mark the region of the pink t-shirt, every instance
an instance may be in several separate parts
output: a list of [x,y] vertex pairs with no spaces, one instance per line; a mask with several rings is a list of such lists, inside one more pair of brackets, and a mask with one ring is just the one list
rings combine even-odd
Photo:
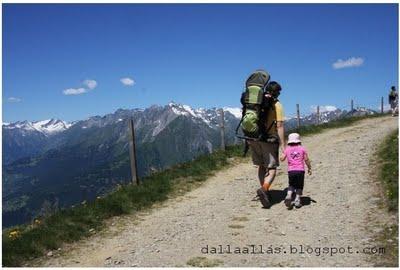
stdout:
[[290,146],[288,145],[285,150],[284,153],[286,155],[288,162],[288,171],[305,171],[304,164],[305,156],[307,153],[306,149],[302,146],[300,145],[294,146]]

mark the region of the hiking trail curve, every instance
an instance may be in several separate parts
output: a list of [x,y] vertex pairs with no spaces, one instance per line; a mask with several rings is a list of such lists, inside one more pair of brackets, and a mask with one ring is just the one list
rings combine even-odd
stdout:
[[[256,167],[252,165],[250,159],[217,173],[197,188],[181,196],[169,199],[165,202],[140,213],[113,218],[107,222],[107,228],[91,237],[72,244],[67,244],[50,256],[44,257],[28,262],[28,266],[64,266],[81,267],[88,266],[99,267],[108,266],[131,267],[168,266],[172,267],[187,266],[188,261],[197,257],[203,257],[219,266],[247,266],[251,267],[274,266],[374,266],[374,256],[360,252],[365,247],[377,245],[372,240],[372,236],[377,228],[396,221],[397,217],[388,214],[381,201],[380,184],[374,175],[374,169],[370,165],[373,154],[386,135],[398,128],[398,118],[380,117],[362,120],[350,126],[336,129],[330,129],[318,134],[302,138],[303,144],[307,149],[312,163],[313,175],[305,177],[304,199],[305,205],[299,209],[287,210],[283,203],[284,190],[287,186],[286,164],[281,164],[271,192],[276,203],[269,209],[262,208],[260,202],[253,199],[259,186]],[[280,254],[234,254],[233,250],[237,247],[242,248],[253,244],[258,250],[261,244],[265,253],[270,248],[281,248]],[[346,247],[346,254],[326,254],[316,255],[316,247],[340,248]],[[212,247],[219,249],[220,244],[225,251],[230,244],[232,254],[204,254],[208,245],[209,253]],[[305,248],[313,248],[314,252],[299,254],[300,244]],[[296,254],[290,253],[290,244],[299,250]],[[350,245],[352,254],[347,252]]]

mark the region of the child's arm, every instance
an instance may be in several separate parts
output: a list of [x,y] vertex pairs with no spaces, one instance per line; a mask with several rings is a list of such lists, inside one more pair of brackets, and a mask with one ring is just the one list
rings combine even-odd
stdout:
[[310,175],[312,174],[311,167],[311,162],[309,158],[307,153],[305,153],[304,156],[304,160],[307,166],[308,172],[309,176]]
[[286,154],[283,152],[280,157],[280,161],[282,161],[283,162],[286,158]]

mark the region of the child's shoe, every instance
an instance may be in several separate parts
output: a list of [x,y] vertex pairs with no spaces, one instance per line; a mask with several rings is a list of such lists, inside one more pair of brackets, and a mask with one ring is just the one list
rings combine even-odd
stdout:
[[297,208],[303,207],[302,206],[301,202],[300,197],[296,197],[295,201],[294,202],[294,206]]

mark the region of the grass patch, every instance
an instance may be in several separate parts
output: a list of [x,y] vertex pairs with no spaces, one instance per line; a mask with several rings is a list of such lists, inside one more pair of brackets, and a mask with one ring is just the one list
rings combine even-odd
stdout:
[[182,194],[198,185],[219,170],[229,165],[229,158],[242,156],[242,145],[228,146],[226,151],[216,151],[209,155],[203,155],[192,161],[175,166],[142,179],[142,184],[138,186],[130,185],[119,186],[115,191],[102,198],[67,209],[61,210],[50,216],[37,220],[32,224],[17,226],[3,230],[3,266],[18,266],[27,260],[44,255],[46,251],[59,248],[64,243],[72,242],[91,235],[92,230],[100,231],[104,226],[104,220],[111,217],[136,212],[150,207],[155,203],[164,201],[170,196]]
[[383,231],[377,236],[376,241],[380,243],[385,248],[385,252],[378,261],[376,260],[374,267],[399,267],[398,254],[398,225],[397,225],[386,226]]
[[[377,175],[382,183],[382,188],[384,192],[385,199],[388,211],[397,216],[398,206],[398,149],[399,145],[398,136],[398,130],[396,130],[384,139],[384,140],[380,145],[377,151],[378,165],[379,170]],[[379,260],[375,260],[374,267],[398,267],[398,225],[396,221],[396,224],[387,224],[383,226],[383,231],[374,236],[375,241],[385,248],[385,253],[380,256]]]
[[398,172],[399,169],[398,164],[398,148],[399,144],[398,137],[398,130],[389,135],[381,145],[378,154],[381,163],[381,167],[379,176],[383,184],[385,193],[387,199],[389,211],[398,211],[398,181],[399,177]]
[[224,262],[218,259],[208,259],[205,257],[195,257],[188,260],[187,265],[194,267],[216,267],[221,265]]

